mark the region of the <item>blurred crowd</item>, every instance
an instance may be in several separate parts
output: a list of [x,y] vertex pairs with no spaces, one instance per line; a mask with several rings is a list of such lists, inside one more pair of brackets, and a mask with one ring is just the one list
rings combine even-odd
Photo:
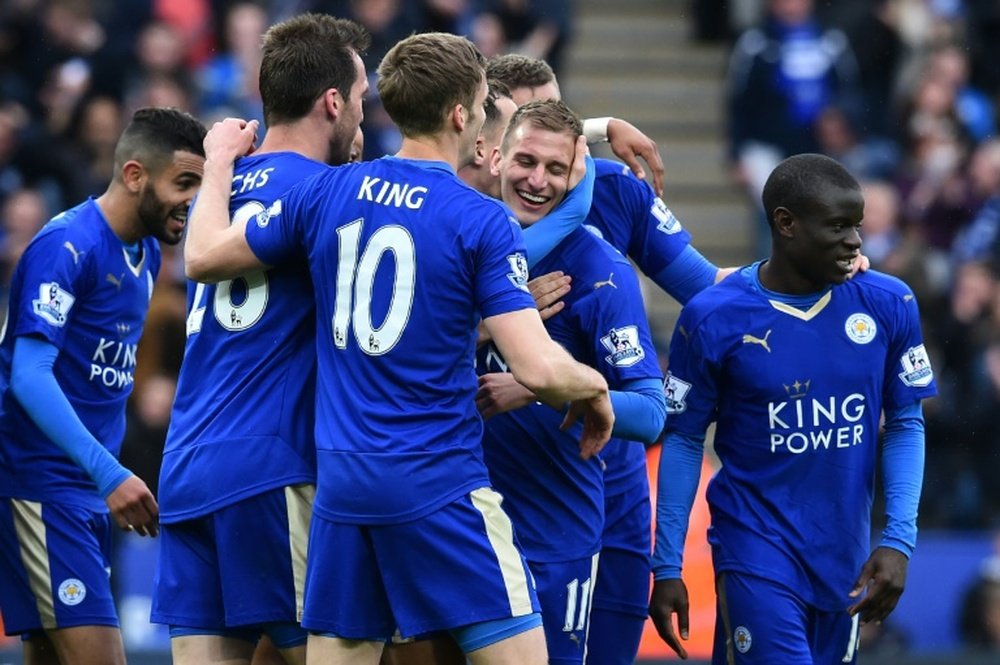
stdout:
[[[693,39],[727,42],[731,49],[726,92],[729,173],[754,201],[772,164],[796,152],[820,151],[839,159],[865,184],[864,250],[874,267],[903,277],[918,294],[941,395],[925,405],[928,426],[927,479],[921,510],[922,527],[996,528],[1000,519],[1000,411],[1000,148],[996,112],[1000,98],[1000,2],[993,0],[763,0],[693,0]],[[260,36],[270,23],[310,9],[355,18],[375,37],[365,60],[372,78],[386,49],[413,31],[442,30],[469,35],[488,56],[512,50],[547,59],[558,71],[572,27],[572,0],[5,0],[0,7],[0,295],[24,246],[50,216],[103,189],[111,175],[114,144],[130,112],[145,105],[171,105],[192,111],[207,124],[229,115],[260,118],[256,85]],[[164,437],[183,347],[185,316],[183,268],[168,247],[140,355],[124,461],[155,487],[161,444]],[[366,159],[395,151],[399,137],[378,104],[373,83],[365,111]]]

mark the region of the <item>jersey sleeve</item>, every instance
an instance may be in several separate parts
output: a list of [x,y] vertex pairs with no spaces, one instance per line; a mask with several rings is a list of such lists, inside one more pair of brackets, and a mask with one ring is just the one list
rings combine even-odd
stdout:
[[247,221],[245,236],[249,247],[260,261],[270,266],[280,265],[302,254],[304,242],[302,221],[323,197],[317,196],[314,188],[315,178],[311,178],[292,188],[264,210]]
[[699,325],[691,309],[685,307],[682,311],[675,328],[670,345],[669,370],[664,386],[667,408],[667,432],[674,431],[691,438],[704,437],[707,427],[714,421],[719,394],[719,381],[721,362],[712,349],[717,347],[707,336],[704,326]]
[[649,184],[636,178],[630,174],[618,176],[620,183],[618,187],[622,208],[633,220],[627,253],[636,263],[644,274],[651,276],[658,274],[684,250],[691,242],[691,236],[661,198],[657,197]]
[[15,336],[34,335],[40,336],[57,348],[62,349],[78,301],[86,296],[93,283],[91,272],[94,253],[88,248],[76,247],[65,232],[55,232],[39,235],[22,256],[21,265],[23,279],[18,301],[9,303],[11,308],[18,307],[19,315]]
[[650,331],[637,277],[633,271],[623,264],[615,264],[622,268],[619,275],[615,275],[616,285],[597,288],[588,297],[587,322],[581,327],[592,335],[591,346],[594,354],[595,366],[605,377],[611,389],[618,389],[628,382],[638,379],[653,378],[660,379],[662,374]]
[[534,302],[528,290],[527,284],[529,277],[525,246],[520,227],[512,217],[504,214],[501,208],[497,207],[494,212],[488,214],[481,228],[490,230],[479,235],[479,243],[476,249],[475,272],[475,291],[478,309],[483,318],[518,310],[534,308]]
[[922,339],[918,306],[912,292],[907,289],[902,293],[888,296],[896,299],[887,359],[884,404],[886,410],[898,409],[909,404],[937,394],[937,388],[932,367]]

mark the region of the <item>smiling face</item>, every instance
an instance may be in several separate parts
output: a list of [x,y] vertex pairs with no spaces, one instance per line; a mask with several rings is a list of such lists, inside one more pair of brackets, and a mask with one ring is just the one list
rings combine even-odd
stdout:
[[810,208],[797,215],[781,208],[792,218],[786,251],[800,278],[811,285],[811,290],[819,290],[830,284],[844,283],[852,272],[854,260],[860,252],[862,243],[860,233],[864,212],[864,200],[859,188],[846,188],[830,185],[817,194]]
[[502,199],[512,210],[522,226],[529,226],[550,212],[563,198],[567,192],[569,176],[575,152],[575,137],[568,132],[556,132],[538,127],[528,122],[523,122],[518,126],[511,129],[504,150],[494,150],[492,171],[500,176]]
[[190,204],[200,186],[204,167],[204,157],[185,151],[175,151],[172,162],[158,172],[149,172],[139,191],[138,208],[137,212],[143,235],[150,235],[168,244],[177,244],[182,237]]

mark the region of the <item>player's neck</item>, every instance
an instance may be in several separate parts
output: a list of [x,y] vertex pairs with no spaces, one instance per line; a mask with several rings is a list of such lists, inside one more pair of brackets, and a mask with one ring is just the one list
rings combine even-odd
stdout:
[[434,136],[422,136],[420,137],[404,137],[396,157],[404,159],[435,161],[441,161],[450,165],[453,170],[457,172],[458,166],[458,148],[450,142]]
[[124,188],[113,181],[108,189],[101,196],[97,197],[95,201],[111,229],[120,240],[125,243],[133,243],[138,241],[145,235],[142,231],[138,216],[137,205],[128,195]]
[[262,143],[254,154],[259,154],[281,152],[294,152],[319,162],[327,162],[329,147],[326,141],[316,141],[317,133],[306,128],[299,124],[293,125],[278,125],[269,128]]

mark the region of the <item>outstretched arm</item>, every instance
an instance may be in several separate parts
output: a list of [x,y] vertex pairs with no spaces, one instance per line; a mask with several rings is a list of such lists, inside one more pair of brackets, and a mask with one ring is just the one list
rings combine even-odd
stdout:
[[251,151],[256,134],[257,121],[246,122],[235,118],[229,118],[215,124],[205,137],[206,159],[202,184],[190,215],[184,251],[187,278],[203,282],[216,282],[268,267],[254,255],[245,238],[246,221],[230,224],[229,208],[234,165],[235,160]]

